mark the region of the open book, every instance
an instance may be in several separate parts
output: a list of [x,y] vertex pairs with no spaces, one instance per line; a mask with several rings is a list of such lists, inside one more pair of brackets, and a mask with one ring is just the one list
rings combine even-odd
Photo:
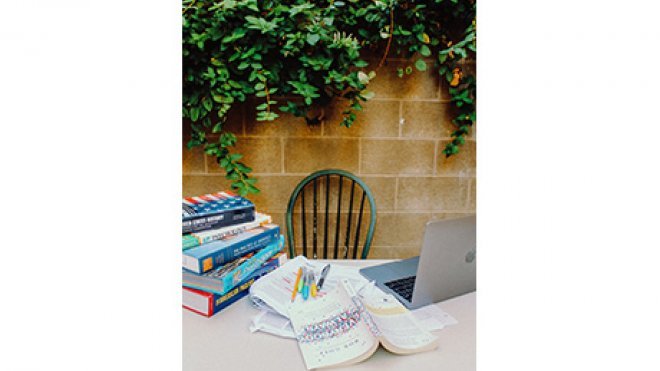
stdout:
[[336,366],[342,366],[360,362],[370,357],[377,349],[380,343],[390,352],[398,354],[409,354],[432,350],[438,346],[438,338],[424,329],[407,309],[396,300],[380,301],[359,298],[348,280],[344,280],[324,297],[293,303],[289,309],[289,316],[307,368],[313,369]]

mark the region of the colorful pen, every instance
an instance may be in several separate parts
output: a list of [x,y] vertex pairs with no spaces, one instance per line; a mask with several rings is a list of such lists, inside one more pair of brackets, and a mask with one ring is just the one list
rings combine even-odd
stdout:
[[302,293],[304,284],[304,281],[306,273],[306,269],[303,267],[301,267],[302,270],[301,279],[298,284],[298,292],[301,293]]
[[298,292],[298,288],[300,280],[301,280],[302,272],[302,267],[300,267],[298,271],[296,279],[293,287],[291,301],[293,302]]
[[315,276],[313,272],[310,272],[311,290],[311,296],[315,298],[317,295],[317,286],[315,280]]
[[309,272],[305,272],[304,278],[303,295],[304,300],[307,300],[309,296],[310,291],[309,282]]
[[320,291],[323,285],[328,273],[330,268],[330,264],[327,264],[322,270],[321,275],[319,279],[319,281],[317,285],[317,290],[319,290]]

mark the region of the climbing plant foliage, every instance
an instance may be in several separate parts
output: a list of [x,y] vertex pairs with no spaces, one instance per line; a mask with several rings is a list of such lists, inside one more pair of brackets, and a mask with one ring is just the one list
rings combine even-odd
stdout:
[[[232,188],[242,195],[259,192],[255,178],[250,177],[252,169],[241,161],[242,155],[231,151],[238,138],[223,126],[232,107],[252,97],[257,100],[256,121],[275,121],[281,112],[288,112],[314,125],[323,119],[323,107],[340,100],[348,101],[339,124],[348,127],[360,123],[359,114],[365,102],[375,96],[368,88],[369,83],[378,77],[378,71],[386,62],[387,57],[406,58],[410,63],[396,71],[401,79],[419,71],[434,70],[446,81],[453,106],[455,130],[443,153],[448,157],[456,154],[476,121],[476,78],[464,67],[476,61],[476,3],[469,0],[422,0],[414,1],[380,0],[311,1],[301,0],[231,0],[217,1],[183,0],[183,119],[192,129],[188,147],[203,146],[205,153],[215,158],[232,182]],[[367,63],[366,55],[376,56],[377,62]]]

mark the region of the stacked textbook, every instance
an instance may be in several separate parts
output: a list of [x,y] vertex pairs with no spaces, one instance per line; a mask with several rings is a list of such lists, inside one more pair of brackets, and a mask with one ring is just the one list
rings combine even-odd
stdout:
[[280,227],[273,224],[270,216],[256,212],[253,202],[229,192],[216,193],[183,199],[182,218],[182,267],[182,300],[184,308],[209,317],[235,302],[247,294],[251,285],[258,279],[286,263],[287,257],[283,250],[284,238],[280,233]]

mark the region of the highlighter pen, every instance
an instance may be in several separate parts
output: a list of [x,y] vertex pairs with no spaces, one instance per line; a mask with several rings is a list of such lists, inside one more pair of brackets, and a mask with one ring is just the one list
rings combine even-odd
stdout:
[[302,293],[303,289],[304,281],[306,273],[306,269],[303,267],[301,267],[302,270],[301,279],[298,284],[298,292],[301,293]]
[[311,296],[315,298],[317,295],[317,288],[315,280],[315,276],[313,272],[310,272],[311,291]]
[[295,282],[293,286],[291,301],[293,302],[298,292],[298,286],[301,279],[302,273],[302,267],[300,267],[298,271],[297,276]]
[[307,300],[309,296],[309,272],[305,272],[304,280],[303,295],[304,300]]

